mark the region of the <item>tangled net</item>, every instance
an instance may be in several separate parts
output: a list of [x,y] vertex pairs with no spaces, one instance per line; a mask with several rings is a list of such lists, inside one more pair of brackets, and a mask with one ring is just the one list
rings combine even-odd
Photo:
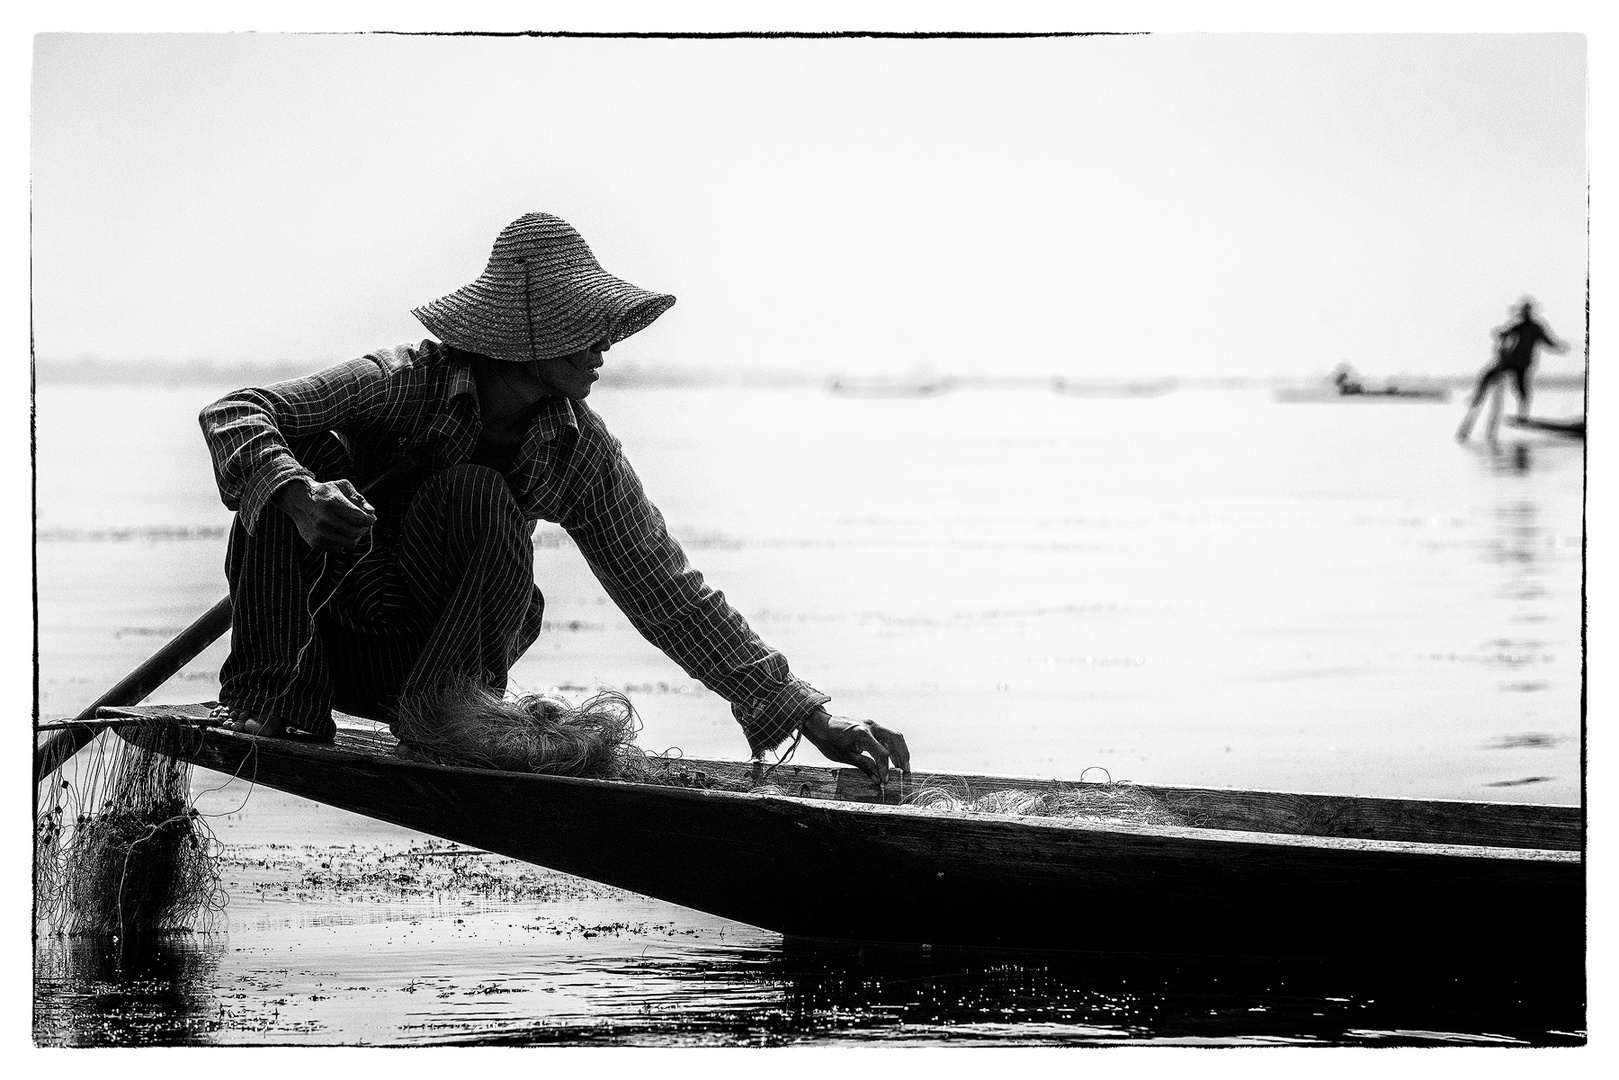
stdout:
[[47,778],[36,818],[35,853],[36,914],[52,934],[130,935],[204,929],[209,918],[225,908],[217,863],[219,843],[189,800],[191,765],[180,753],[195,731],[182,722],[153,719],[123,727],[117,737],[106,735],[75,759],[71,777],[60,772]]
[[970,813],[1042,816],[1111,824],[1182,825],[1186,822],[1154,796],[1129,783],[1109,783],[1040,791],[1033,790],[1003,789],[971,794],[958,793],[939,786],[924,787],[907,795],[903,803],[926,809],[936,809]]
[[394,727],[406,755],[436,763],[587,778],[639,780],[648,776],[647,755],[633,742],[642,724],[625,694],[608,688],[575,706],[560,696],[537,694],[508,698],[469,678],[446,683],[431,691],[401,699]]
[[[606,689],[575,705],[557,695],[535,694],[508,698],[473,680],[459,679],[401,701],[394,726],[404,755],[433,763],[687,787],[785,795],[790,792],[774,783],[745,783],[707,774],[676,757],[645,753],[634,741],[642,726],[631,702],[622,692]],[[1003,789],[973,793],[930,784],[907,794],[902,803],[920,808],[972,813],[1053,817],[1118,824],[1183,825],[1185,820],[1155,797],[1129,783],[1110,783],[1042,790]]]

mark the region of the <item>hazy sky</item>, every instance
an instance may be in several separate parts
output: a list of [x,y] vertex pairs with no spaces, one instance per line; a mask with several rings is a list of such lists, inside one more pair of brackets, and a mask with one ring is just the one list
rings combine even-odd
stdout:
[[[1208,35],[1016,40],[588,40],[243,34],[231,35],[45,35],[36,40],[32,133],[33,313],[40,358],[288,360],[320,365],[426,334],[408,310],[477,276],[500,226],[530,209],[557,213],[578,226],[608,269],[680,302],[611,358],[793,370],[1234,374],[1312,374],[1346,358],[1367,372],[1473,372],[1488,358],[1489,332],[1523,293],[1537,296],[1554,331],[1578,344],[1583,336],[1586,266],[1586,43],[1580,35]],[[1544,371],[1578,371],[1573,357],[1548,359]]]

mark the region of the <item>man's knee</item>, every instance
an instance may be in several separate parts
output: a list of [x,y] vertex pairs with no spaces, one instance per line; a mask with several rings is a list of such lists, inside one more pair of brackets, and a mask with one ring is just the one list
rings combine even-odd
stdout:
[[436,472],[423,486],[417,497],[425,494],[463,512],[477,516],[517,511],[515,500],[505,479],[498,471],[484,466],[469,464],[461,464]]
[[501,473],[483,466],[462,463],[436,473],[423,483],[412,501],[410,516],[419,528],[424,517],[437,520],[448,535],[458,541],[467,542],[494,532],[522,532],[526,524],[507,483]]

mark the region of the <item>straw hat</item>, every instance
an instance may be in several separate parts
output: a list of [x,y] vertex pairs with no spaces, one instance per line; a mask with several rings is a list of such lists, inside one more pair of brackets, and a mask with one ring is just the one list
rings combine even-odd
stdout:
[[646,291],[604,271],[582,237],[567,222],[548,214],[530,212],[501,230],[484,273],[469,285],[414,310],[413,314],[441,341],[456,348],[514,362],[567,355],[604,339],[613,344],[645,328],[675,302],[674,296]]

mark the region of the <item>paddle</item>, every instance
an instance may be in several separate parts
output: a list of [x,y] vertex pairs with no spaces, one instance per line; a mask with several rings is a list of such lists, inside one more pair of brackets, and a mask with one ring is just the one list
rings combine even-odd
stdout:
[[137,704],[193,659],[228,630],[231,623],[231,604],[228,596],[223,598],[145,662],[97,699],[76,717],[72,725],[54,732],[44,744],[36,748],[34,772],[36,784],[57,769],[99,734],[103,726],[83,723],[94,719],[101,707]]
[[[35,784],[52,773],[99,734],[104,726],[89,724],[102,707],[136,705],[165,682],[226,632],[231,624],[231,603],[227,595],[140,666],[98,698],[63,729],[54,731],[44,743],[36,747],[34,762]],[[413,455],[397,462],[359,490],[367,496],[375,494],[410,474],[418,465]]]

